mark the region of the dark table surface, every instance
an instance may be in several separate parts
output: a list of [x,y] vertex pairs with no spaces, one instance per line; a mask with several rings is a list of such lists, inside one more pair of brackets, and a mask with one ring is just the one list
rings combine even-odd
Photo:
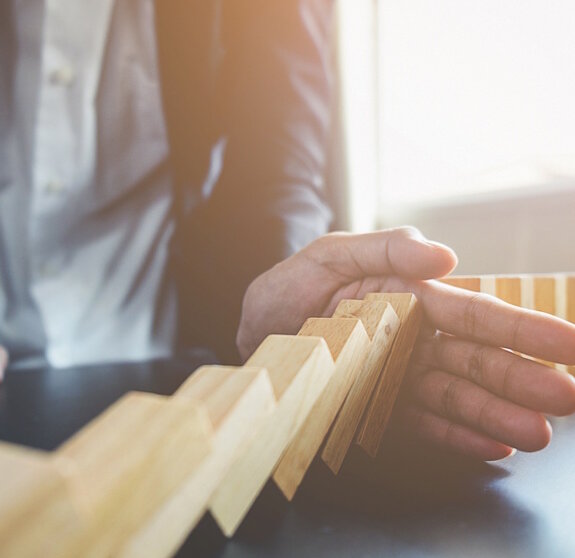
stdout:
[[[496,465],[478,463],[420,446],[415,442],[388,435],[379,459],[371,460],[356,449],[349,457],[341,474],[335,478],[320,461],[316,461],[292,503],[286,502],[272,483],[268,483],[234,538],[228,541],[221,535],[212,519],[207,515],[187,540],[178,556],[239,558],[244,557],[430,557],[575,557],[575,418],[554,420],[554,439],[549,448],[536,454],[518,454]],[[0,389],[0,439],[51,451],[127,391],[134,390],[171,394],[195,367],[212,361],[213,357],[205,351],[195,351],[171,361],[109,365],[58,370],[48,369],[9,371]]]

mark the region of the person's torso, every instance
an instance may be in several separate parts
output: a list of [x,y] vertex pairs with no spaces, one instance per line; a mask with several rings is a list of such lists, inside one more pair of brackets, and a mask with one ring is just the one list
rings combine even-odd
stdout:
[[13,121],[2,129],[4,163],[0,196],[0,340],[16,358],[43,354],[55,365],[166,356],[171,352],[175,325],[175,292],[167,270],[168,246],[173,227],[168,150],[157,71],[153,0],[101,0],[89,3],[66,0],[10,0],[13,4],[15,40],[12,99],[3,91]]

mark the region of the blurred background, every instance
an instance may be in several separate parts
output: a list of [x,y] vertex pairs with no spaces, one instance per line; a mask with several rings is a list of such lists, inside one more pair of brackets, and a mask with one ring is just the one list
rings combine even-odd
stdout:
[[461,258],[458,273],[499,273],[575,271],[575,2],[569,0],[339,0],[334,53],[338,85],[330,182],[337,210],[337,227],[357,231],[408,224],[418,226],[427,236],[453,246]]

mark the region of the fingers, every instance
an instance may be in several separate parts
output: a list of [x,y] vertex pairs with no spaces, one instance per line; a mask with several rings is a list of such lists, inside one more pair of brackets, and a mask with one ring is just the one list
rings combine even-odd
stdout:
[[443,334],[439,334],[420,344],[415,359],[420,366],[444,370],[468,380],[503,398],[522,406],[547,414],[559,416],[575,413],[575,379],[568,374],[521,357],[505,350],[478,344]]
[[421,438],[434,445],[475,458],[487,461],[502,459],[510,455],[513,451],[512,447],[505,445],[462,425],[457,424],[414,405],[411,405],[402,410],[402,418],[405,426]]
[[422,302],[428,318],[437,329],[465,338],[495,346],[509,348],[545,360],[567,364],[575,364],[575,325],[550,315],[524,309],[508,304],[493,297],[456,288],[434,281],[413,283],[413,290]]
[[2,381],[4,376],[4,372],[8,364],[8,354],[6,350],[2,347],[0,345],[0,382]]
[[457,265],[457,257],[451,249],[438,243],[428,241],[417,229],[410,227],[402,227],[361,234],[336,233],[323,237],[308,247],[308,251],[311,257],[343,279],[342,283],[364,278],[391,275],[396,275],[407,278],[426,279],[441,277],[448,274]]
[[469,381],[439,370],[430,370],[412,380],[411,393],[415,401],[433,414],[471,429],[505,445],[525,451],[536,451],[543,448],[550,442],[551,428],[543,415],[500,398]]

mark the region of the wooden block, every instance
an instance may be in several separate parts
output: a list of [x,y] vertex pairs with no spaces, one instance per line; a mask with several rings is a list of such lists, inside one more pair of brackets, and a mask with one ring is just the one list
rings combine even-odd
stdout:
[[228,471],[239,449],[247,444],[259,430],[276,406],[272,386],[267,371],[262,368],[241,368],[214,366],[204,366],[195,372],[180,388],[173,397],[199,402],[205,409],[213,426],[212,450],[193,473],[142,527],[123,549],[121,555],[137,558],[147,555],[160,556],[170,556],[174,554],[206,510],[211,497]]
[[496,291],[495,293],[497,297],[506,302],[517,306],[521,306],[521,278],[518,276],[501,276],[496,278]]
[[480,279],[480,292],[492,296],[496,296],[496,275],[481,275],[479,279]]
[[521,307],[527,309],[533,310],[535,306],[534,291],[534,281],[533,276],[529,275],[521,275]]
[[481,276],[449,276],[441,279],[441,281],[452,286],[469,290],[476,292],[481,292]]
[[288,500],[292,499],[303,478],[319,449],[345,398],[354,382],[367,354],[369,338],[364,327],[359,319],[354,317],[311,318],[306,321],[298,334],[302,336],[319,336],[325,339],[335,362],[335,370],[321,396],[317,400],[308,416],[299,429],[280,462],[274,474],[274,480]]
[[26,558],[62,556],[62,544],[71,539],[75,539],[85,526],[86,518],[85,512],[74,498],[69,486],[73,470],[62,462],[56,463],[47,454],[0,442],[0,476],[2,483],[0,502],[0,556]]
[[333,316],[355,316],[361,319],[371,340],[366,359],[363,362],[357,379],[354,383],[339,413],[328,437],[321,457],[334,473],[338,472],[353,441],[365,410],[369,403],[370,397],[376,386],[400,324],[399,320],[392,306],[386,302],[374,300],[359,301],[355,300],[345,300],[340,302]]
[[575,323],[575,275],[569,275],[566,279],[566,296],[567,300],[566,305],[566,319],[571,322]]
[[334,362],[324,339],[298,336],[273,335],[266,338],[245,365],[267,368],[278,403],[276,409],[251,443],[245,447],[214,494],[210,504],[210,511],[226,535],[230,536],[234,533],[253,502],[274,470],[282,455],[321,394],[334,371]]
[[358,433],[357,442],[371,457],[376,455],[396,399],[413,349],[416,341],[422,317],[422,311],[416,297],[412,294],[385,294],[371,293],[366,296],[366,300],[379,300],[390,303],[393,307],[401,323],[384,368],[363,419]]
[[556,294],[555,289],[555,278],[551,276],[536,276],[533,278],[534,282],[534,309],[538,311],[545,312],[554,315],[556,314],[556,305],[555,298]]
[[68,549],[73,556],[107,556],[115,554],[117,550],[140,526],[181,484],[198,466],[208,453],[210,442],[210,430],[209,421],[204,411],[185,400],[143,393],[131,393],[121,399],[61,447],[55,456],[69,459],[75,464],[78,474],[75,491],[92,515],[89,530]]

